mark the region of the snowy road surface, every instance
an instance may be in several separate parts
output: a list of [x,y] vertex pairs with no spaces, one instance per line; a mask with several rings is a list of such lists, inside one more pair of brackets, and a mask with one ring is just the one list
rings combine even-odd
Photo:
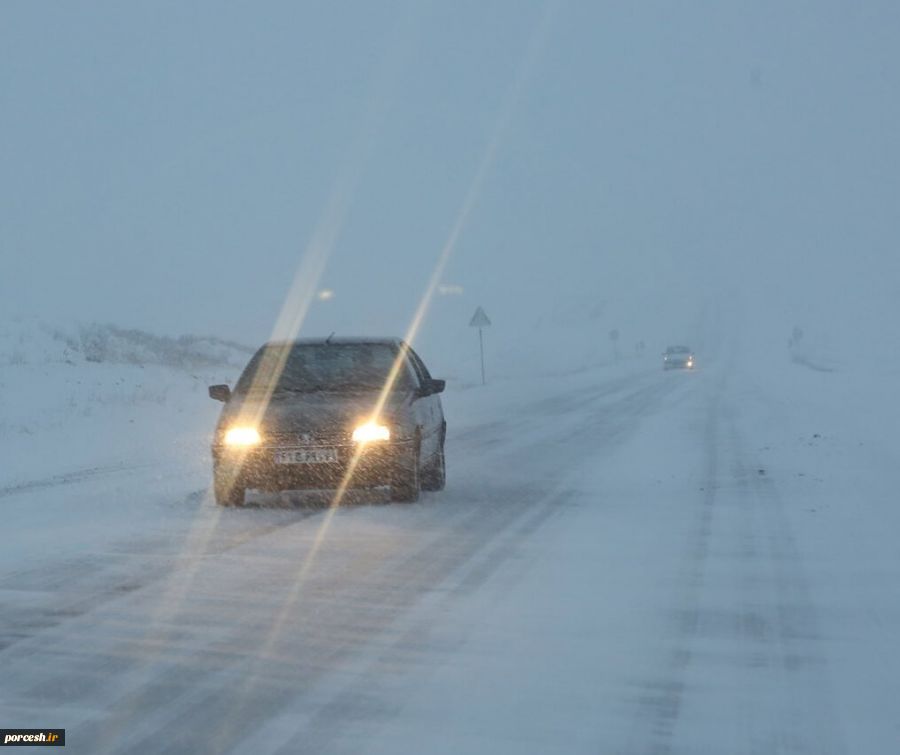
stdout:
[[107,467],[0,488],[5,522],[0,570],[0,717],[6,727],[65,727],[71,752],[438,753],[866,753],[894,751],[899,743],[897,634],[899,630],[894,466],[869,450],[849,411],[816,424],[830,398],[829,376],[801,372],[787,399],[768,390],[766,382],[724,360],[695,373],[663,373],[656,364],[629,365],[447,394],[449,487],[412,505],[386,504],[376,493],[331,513],[312,496],[263,498],[245,510],[219,510],[208,499],[206,459]]

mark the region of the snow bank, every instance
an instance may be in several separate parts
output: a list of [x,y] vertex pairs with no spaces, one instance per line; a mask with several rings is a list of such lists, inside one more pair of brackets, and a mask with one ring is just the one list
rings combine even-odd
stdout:
[[4,460],[0,475],[0,487],[12,487],[89,468],[161,463],[176,453],[208,461],[207,441],[219,406],[207,398],[206,389],[210,383],[233,381],[252,350],[220,339],[193,337],[170,338],[108,325],[88,325],[59,329],[30,320],[4,321],[0,327],[0,454]]

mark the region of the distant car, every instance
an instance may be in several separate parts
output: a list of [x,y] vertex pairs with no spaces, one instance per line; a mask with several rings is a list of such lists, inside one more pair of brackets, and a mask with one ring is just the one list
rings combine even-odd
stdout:
[[225,402],[215,433],[212,448],[215,501],[220,505],[241,506],[247,490],[323,489],[390,486],[392,501],[416,501],[421,490],[442,490],[446,481],[445,449],[446,423],[439,394],[445,389],[445,381],[432,378],[424,363],[411,347],[399,339],[319,339],[268,343],[259,349],[246,366],[233,391],[226,385],[209,386],[209,397]]
[[663,354],[664,362],[663,366],[665,370],[672,369],[693,369],[695,365],[695,361],[694,356],[690,348],[686,346],[669,346]]

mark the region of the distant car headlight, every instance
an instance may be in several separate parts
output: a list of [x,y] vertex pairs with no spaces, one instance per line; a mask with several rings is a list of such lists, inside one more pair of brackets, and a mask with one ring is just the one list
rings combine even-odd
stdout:
[[382,424],[370,421],[356,427],[352,434],[352,441],[359,443],[364,443],[382,441],[386,441],[390,439],[390,431],[388,427]]
[[225,445],[239,447],[246,447],[256,445],[262,441],[259,433],[255,427],[237,426],[229,428],[225,434],[224,439]]

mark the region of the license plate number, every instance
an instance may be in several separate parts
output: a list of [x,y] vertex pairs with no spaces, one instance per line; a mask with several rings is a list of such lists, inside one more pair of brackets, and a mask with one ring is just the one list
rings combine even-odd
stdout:
[[274,463],[279,464],[312,464],[338,462],[337,450],[333,448],[310,448],[308,449],[285,449],[274,452]]

